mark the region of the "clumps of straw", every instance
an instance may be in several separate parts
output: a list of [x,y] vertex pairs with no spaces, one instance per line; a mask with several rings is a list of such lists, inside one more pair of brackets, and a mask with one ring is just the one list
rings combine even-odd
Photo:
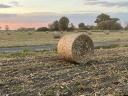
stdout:
[[84,33],[73,33],[75,34],[66,35],[59,40],[61,41],[59,41],[57,49],[59,56],[65,60],[72,61],[78,63],[87,63],[91,57],[94,52],[94,46],[93,42],[89,36],[88,36]]

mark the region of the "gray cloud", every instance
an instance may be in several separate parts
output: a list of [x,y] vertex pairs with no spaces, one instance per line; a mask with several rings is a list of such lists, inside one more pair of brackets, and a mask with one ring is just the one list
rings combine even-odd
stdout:
[[21,5],[16,1],[11,1],[13,2],[9,2],[8,4],[2,4],[1,2],[0,7],[1,8],[8,8],[17,7]]
[[0,4],[0,8],[8,8],[12,7],[12,6],[5,4]]
[[111,2],[105,1],[91,0],[86,0],[85,3],[85,5],[98,5],[107,7],[111,7],[115,6],[120,7],[128,7],[128,2]]
[[20,6],[20,4],[16,1],[12,1],[8,3],[12,4],[10,5],[16,6]]

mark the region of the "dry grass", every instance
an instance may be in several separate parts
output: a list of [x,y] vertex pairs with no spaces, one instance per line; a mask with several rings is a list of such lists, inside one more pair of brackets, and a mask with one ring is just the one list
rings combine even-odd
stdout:
[[95,34],[95,32],[91,34],[94,34],[89,36],[95,41],[98,42],[111,41],[118,41],[120,39],[122,41],[128,41],[128,32],[123,33],[119,32],[110,32],[109,35],[107,35],[101,32],[102,33],[98,33],[96,32]]
[[86,64],[78,64],[66,62],[57,58],[57,56],[56,52],[32,52],[15,54],[17,53],[10,54],[6,54],[0,55],[0,91],[1,95],[18,96],[56,96],[57,93],[61,96],[81,96],[79,95],[88,96],[86,95],[95,96],[109,96],[127,96],[128,94],[128,48],[115,48],[113,49],[101,49],[95,50],[95,54],[93,58]]
[[[54,39],[53,34],[54,36],[54,32],[30,32],[32,33],[28,32],[30,33],[26,32],[0,32],[0,47],[13,46],[19,46],[34,45],[52,44],[55,44],[56,42],[56,45],[59,39]],[[110,33],[108,34],[110,35],[107,35],[101,32],[97,33],[99,32],[95,32],[91,33],[90,37],[91,37],[93,41],[99,42],[106,41],[117,41],[119,40],[124,41],[128,41],[128,32],[124,32],[124,33],[119,32],[115,33],[116,32]],[[74,32],[68,32],[66,33],[62,34],[64,35],[65,34],[69,34]],[[12,34],[10,35],[7,34]]]
[[0,31],[0,47],[13,46],[19,46],[34,45],[39,45],[48,44],[52,44],[57,43],[58,39],[54,39],[53,34],[54,33],[50,33],[46,34],[48,33],[38,32],[30,32],[32,33],[28,32],[11,32],[11,35],[9,35],[5,32],[1,33]]

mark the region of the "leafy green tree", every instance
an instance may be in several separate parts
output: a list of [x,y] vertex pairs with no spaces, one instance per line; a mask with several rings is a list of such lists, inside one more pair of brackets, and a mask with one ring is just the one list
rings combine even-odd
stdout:
[[57,20],[53,22],[53,29],[54,31],[58,31],[59,29],[59,20],[58,22]]
[[41,27],[36,30],[38,31],[46,31],[50,30],[46,27]]
[[83,23],[81,23],[77,26],[79,26],[79,29],[85,29],[85,24]]
[[57,21],[55,21],[51,24],[49,25],[49,29],[52,31],[58,31],[59,29],[59,21],[55,20]]
[[122,25],[120,23],[116,22],[115,21],[114,25],[113,25],[111,30],[119,30],[123,29]]
[[119,21],[121,19],[117,18],[111,18],[110,20],[114,21],[115,22]]
[[96,26],[92,25],[87,25],[88,30],[95,30],[96,28]]
[[81,23],[77,26],[79,26],[79,29],[84,30],[90,30],[91,28],[91,26],[90,25],[86,25],[83,23]]
[[98,23],[97,27],[102,30],[118,30],[122,29],[122,28],[121,24],[118,23],[112,20],[105,20],[107,21],[103,21],[99,23]]
[[67,31],[68,30],[69,20],[67,17],[62,17],[61,19],[60,17],[59,24],[59,29],[62,31]]
[[53,24],[49,24],[48,27],[50,31],[53,31],[54,27]]
[[110,20],[110,16],[106,14],[102,13],[103,14],[98,15],[96,20],[95,23],[97,23],[97,24],[103,21]]
[[119,19],[117,18],[111,18],[109,15],[105,14],[101,13],[103,14],[98,15],[96,20],[95,23],[97,23],[97,28],[103,30],[118,30],[122,29],[122,28],[121,24],[118,23]]

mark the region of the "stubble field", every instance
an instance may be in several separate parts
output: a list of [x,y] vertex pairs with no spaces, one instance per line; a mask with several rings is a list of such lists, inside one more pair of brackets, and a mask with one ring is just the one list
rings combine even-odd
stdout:
[[85,95],[94,96],[127,96],[128,94],[128,48],[126,47],[121,47],[123,48],[101,49],[96,49],[94,55],[87,64],[77,64],[65,61],[59,58],[58,57],[56,51],[31,52],[12,53],[8,53],[2,54],[0,56],[0,95],[5,96],[81,96],[87,96]]

